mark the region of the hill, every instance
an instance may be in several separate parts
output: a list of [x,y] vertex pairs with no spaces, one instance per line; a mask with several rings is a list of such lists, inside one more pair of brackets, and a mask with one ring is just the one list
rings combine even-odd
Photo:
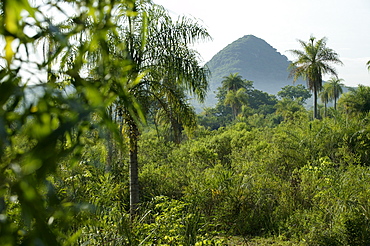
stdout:
[[292,79],[289,78],[289,73],[287,69],[290,63],[287,57],[280,53],[264,40],[252,35],[247,35],[230,44],[216,54],[210,61],[206,63],[211,72],[210,85],[210,89],[208,97],[204,106],[213,106],[216,102],[215,96],[217,89],[221,84],[223,77],[227,76],[231,73],[238,73],[245,79],[253,81],[255,88],[275,95],[284,86],[293,84]]

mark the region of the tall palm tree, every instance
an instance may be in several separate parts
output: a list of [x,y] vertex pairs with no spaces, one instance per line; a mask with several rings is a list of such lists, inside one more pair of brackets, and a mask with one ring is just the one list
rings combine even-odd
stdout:
[[291,50],[289,51],[298,58],[289,65],[290,72],[290,76],[292,76],[295,82],[298,78],[302,78],[307,81],[308,88],[313,92],[314,96],[314,113],[313,117],[318,119],[317,108],[317,101],[318,93],[322,88],[322,75],[327,74],[337,75],[336,69],[330,65],[333,64],[342,64],[337,53],[333,50],[327,47],[326,46],[326,38],[319,39],[315,43],[316,37],[311,36],[308,42],[305,42],[301,40],[298,40],[303,50]]
[[339,97],[343,92],[343,90],[344,84],[339,82],[344,81],[343,79],[340,79],[336,77],[333,77],[329,79],[325,85],[326,89],[328,94],[329,100],[334,100],[334,109],[336,109],[337,103],[337,101]]
[[[208,70],[200,64],[198,53],[188,47],[198,41],[210,39],[208,32],[196,22],[181,16],[177,21],[173,21],[163,7],[144,1],[136,3],[133,8],[137,13],[136,17],[122,20],[122,34],[127,44],[127,52],[134,65],[132,76],[134,78],[141,74],[140,80],[130,81],[131,86],[129,90],[140,104],[145,117],[152,111],[158,112],[161,108],[162,118],[167,119],[174,130],[174,135],[178,138],[181,124],[194,125],[195,119],[187,99],[188,94],[201,101],[205,98],[208,87]],[[130,188],[130,214],[135,215],[139,203],[138,162],[138,139],[140,135],[140,125],[145,122],[134,112],[122,107],[122,113],[128,134],[129,142]]]

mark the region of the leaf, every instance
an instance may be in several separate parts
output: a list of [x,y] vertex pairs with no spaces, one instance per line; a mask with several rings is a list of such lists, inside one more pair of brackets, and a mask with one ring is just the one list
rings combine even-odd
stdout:
[[42,166],[42,161],[39,159],[34,158],[30,158],[30,159],[25,161],[25,165],[22,168],[22,170],[24,175],[28,175],[35,172],[37,170]]
[[5,38],[6,42],[5,49],[5,58],[7,62],[8,66],[10,66],[12,59],[14,55],[14,52],[12,48],[12,44],[14,40],[14,37],[10,36],[6,36]]
[[14,1],[6,0],[8,1],[4,1],[5,13],[4,12],[5,19],[4,17],[5,22],[4,25],[7,31],[12,34],[16,34],[18,30],[18,20],[20,17],[20,8],[17,2],[18,1]]
[[88,86],[85,88],[86,92],[86,96],[89,101],[90,102],[92,106],[99,106],[103,104],[104,102],[103,97],[101,93],[96,87],[92,86]]

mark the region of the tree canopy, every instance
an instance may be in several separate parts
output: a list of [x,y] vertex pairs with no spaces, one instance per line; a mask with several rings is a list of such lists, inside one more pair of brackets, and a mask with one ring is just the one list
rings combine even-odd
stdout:
[[343,95],[339,100],[341,105],[343,105],[346,110],[350,113],[366,113],[370,111],[370,87],[365,86],[363,85],[359,85],[358,88],[350,88],[348,92]]
[[305,42],[299,39],[298,41],[301,46],[302,50],[291,50],[291,53],[297,57],[297,59],[291,63],[289,67],[291,71],[289,76],[292,76],[295,82],[298,78],[302,78],[307,81],[308,89],[312,91],[314,96],[314,118],[318,118],[317,109],[317,99],[319,91],[321,91],[322,87],[322,76],[325,74],[331,74],[337,76],[335,68],[331,65],[342,64],[337,53],[333,50],[327,47],[326,46],[326,38],[319,39],[315,43],[316,37],[311,36],[308,42]]
[[288,85],[282,88],[277,94],[280,98],[285,98],[293,100],[295,100],[299,99],[301,102],[301,104],[304,104],[308,98],[309,99],[312,96],[310,92],[304,86],[300,84],[299,84],[295,86],[291,85]]
[[340,83],[344,80],[336,77],[331,77],[327,82],[327,86],[325,86],[324,90],[326,90],[328,94],[328,96],[330,100],[334,100],[334,109],[336,109],[337,103],[337,101],[339,97],[343,92],[344,83]]

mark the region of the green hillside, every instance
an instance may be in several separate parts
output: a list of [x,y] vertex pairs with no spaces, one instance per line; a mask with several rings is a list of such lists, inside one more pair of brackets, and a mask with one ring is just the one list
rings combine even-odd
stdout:
[[247,35],[230,44],[216,54],[206,65],[211,70],[210,86],[210,90],[206,104],[208,106],[215,104],[215,92],[220,85],[223,78],[231,73],[238,73],[245,79],[254,81],[254,88],[273,94],[276,94],[283,86],[292,84],[292,79],[288,78],[289,73],[287,69],[290,63],[285,55],[283,55],[265,41],[252,35]]

